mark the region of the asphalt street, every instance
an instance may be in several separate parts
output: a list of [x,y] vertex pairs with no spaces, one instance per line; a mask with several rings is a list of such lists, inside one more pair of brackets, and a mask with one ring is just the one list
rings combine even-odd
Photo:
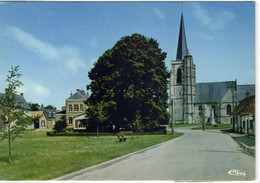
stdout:
[[186,133],[180,137],[136,153],[120,158],[115,161],[113,161],[92,167],[57,178],[56,180],[159,180],[192,181],[236,181],[255,180],[255,158],[242,152],[236,141],[233,140],[230,136],[218,131],[213,131],[191,130],[188,128],[179,128],[177,131]]

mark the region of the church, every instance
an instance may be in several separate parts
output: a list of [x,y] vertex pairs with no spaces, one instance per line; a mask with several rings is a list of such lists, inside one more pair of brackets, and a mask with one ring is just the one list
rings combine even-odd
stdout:
[[196,83],[196,66],[192,56],[188,49],[185,32],[183,14],[181,14],[181,18],[180,25],[178,42],[176,60],[171,61],[169,96],[170,108],[169,106],[170,118],[170,123],[173,124],[183,123],[194,124],[218,124],[223,123],[228,124],[232,124],[232,113],[236,108],[240,102],[248,96],[255,94],[255,85],[237,85],[237,81],[212,82],[204,83]]

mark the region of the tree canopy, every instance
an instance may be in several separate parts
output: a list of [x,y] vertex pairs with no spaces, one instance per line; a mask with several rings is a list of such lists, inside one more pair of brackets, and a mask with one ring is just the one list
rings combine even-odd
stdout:
[[40,109],[40,105],[37,103],[33,103],[29,102],[28,104],[30,107],[32,111],[39,111]]
[[[169,119],[169,115],[167,111],[167,102],[168,98],[167,89],[168,79],[170,74],[167,71],[165,64],[166,53],[161,50],[157,41],[152,38],[146,38],[145,36],[138,34],[132,34],[134,35],[124,37],[119,40],[112,49],[107,50],[97,61],[94,66],[88,74],[91,81],[91,83],[86,87],[91,90],[91,94],[86,102],[89,107],[87,111],[88,121],[88,126],[90,127],[101,122],[104,130],[109,131],[113,129],[117,131],[121,128],[128,129],[134,129],[134,124],[136,120],[143,131],[152,131],[159,127],[160,124],[167,124]],[[103,107],[100,107],[101,103]]]

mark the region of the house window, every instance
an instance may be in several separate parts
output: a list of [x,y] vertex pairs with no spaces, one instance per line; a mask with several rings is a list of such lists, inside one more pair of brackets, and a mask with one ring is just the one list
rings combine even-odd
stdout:
[[69,124],[71,125],[73,121],[72,117],[69,117]]
[[253,120],[250,120],[250,128],[253,129]]
[[72,111],[72,105],[69,105],[69,111]]
[[78,105],[74,105],[74,111],[79,111],[79,106]]
[[83,104],[80,104],[80,111],[83,111]]
[[245,121],[243,121],[243,126],[241,127],[245,128]]
[[177,83],[180,84],[182,83],[182,72],[180,68],[177,70]]
[[42,120],[41,122],[41,126],[45,126],[45,120]]
[[227,114],[230,115],[231,113],[231,105],[228,104],[227,107]]

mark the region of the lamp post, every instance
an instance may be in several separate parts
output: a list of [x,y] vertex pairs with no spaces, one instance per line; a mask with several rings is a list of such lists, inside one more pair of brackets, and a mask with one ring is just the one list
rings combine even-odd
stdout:
[[199,111],[200,121],[202,125],[202,129],[205,130],[205,125],[202,118],[203,118],[203,117],[202,113],[203,115],[202,108],[200,105]]

